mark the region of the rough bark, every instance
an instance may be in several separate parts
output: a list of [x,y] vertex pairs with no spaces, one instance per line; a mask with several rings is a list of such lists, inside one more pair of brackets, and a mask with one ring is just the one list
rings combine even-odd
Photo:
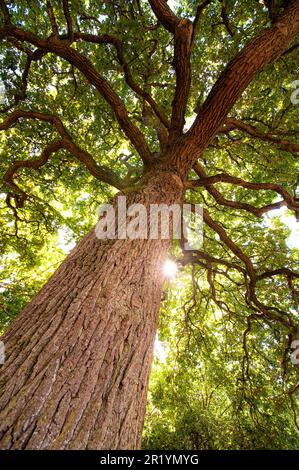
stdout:
[[[57,271],[11,326],[2,338],[6,351],[6,360],[2,370],[0,404],[0,449],[135,449],[139,447],[146,403],[146,394],[159,310],[163,279],[161,267],[169,246],[169,240],[99,240],[92,229],[71,253]],[[181,201],[183,186],[178,176],[166,171],[150,178],[143,189],[129,195],[127,203],[172,203]]]
[[[37,296],[22,313],[3,337],[7,359],[3,369],[0,387],[0,447],[11,449],[68,449],[77,448],[114,449],[135,448],[139,445],[146,400],[146,391],[157,321],[163,279],[160,268],[169,244],[167,241],[136,241],[122,240],[99,242],[92,230],[71,254]],[[62,58],[78,70],[109,104],[121,129],[138,152],[148,170],[156,160],[143,134],[130,117],[124,102],[89,59],[71,45],[75,40],[113,44],[128,85],[151,106],[153,112],[169,132],[169,137],[160,156],[162,162],[185,179],[225,120],[238,99],[259,71],[282,55],[299,32],[299,0],[288,1],[283,14],[275,20],[271,28],[264,30],[233,58],[221,74],[205,102],[200,108],[194,124],[187,133],[183,134],[184,117],[192,76],[190,58],[196,32],[200,9],[193,25],[187,20],[178,18],[168,6],[166,0],[150,0],[150,4],[159,21],[174,37],[174,67],[177,75],[170,126],[151,96],[137,85],[124,58],[121,43],[108,35],[84,35],[74,32],[70,13],[65,1],[64,8],[68,34],[59,36],[53,10],[47,9],[53,33],[46,39],[12,24],[6,3],[0,0],[4,23],[0,30],[0,40],[15,40],[20,48],[25,43],[38,48],[28,53],[21,96],[25,96],[27,80],[31,62],[51,53]],[[18,163],[6,173],[6,180],[16,194],[9,195],[19,202],[19,192],[13,180],[14,170],[22,167],[39,168],[48,159],[50,151],[63,147],[73,154],[99,180],[123,187],[105,168],[96,166],[91,156],[77,147],[56,119],[52,116],[53,123],[63,140],[51,144],[33,165],[26,160]],[[130,195],[130,202],[157,203],[171,203],[180,201],[182,196],[182,182],[174,173],[165,171],[150,178],[143,190]],[[250,262],[221,228],[207,215],[206,223],[212,227],[246,266],[251,280],[251,298],[254,298],[255,273]],[[210,193],[224,205],[233,204],[211,188]],[[45,120],[41,113],[34,113],[31,118]],[[10,125],[10,119],[18,118],[15,113],[2,126]]]

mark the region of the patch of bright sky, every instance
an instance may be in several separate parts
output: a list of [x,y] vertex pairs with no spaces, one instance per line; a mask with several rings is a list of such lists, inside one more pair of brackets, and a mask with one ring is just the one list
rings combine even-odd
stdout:
[[170,6],[170,8],[175,10],[178,5],[178,0],[169,0],[167,1],[169,8]]
[[195,120],[197,116],[195,113],[193,114],[191,115],[193,116],[188,116],[185,120],[184,132],[187,132],[190,128]]
[[271,220],[275,217],[279,217],[280,221],[287,226],[290,230],[290,234],[286,241],[287,246],[290,248],[299,248],[299,223],[296,219],[294,214],[287,210],[288,209],[284,207],[277,210],[274,210],[270,212],[265,216],[264,221],[265,225],[271,226]]
[[157,335],[155,340],[154,347],[154,355],[161,363],[165,363],[166,362],[167,354],[167,349],[165,345],[166,344],[159,340],[158,335]]
[[65,254],[67,254],[73,249],[76,244],[74,241],[70,241],[71,237],[71,233],[69,229],[65,228],[62,228],[58,230],[58,239],[57,248],[62,250]]
[[295,217],[286,216],[282,216],[282,221],[288,226],[291,231],[291,233],[286,242],[289,248],[299,248],[299,222],[295,220]]

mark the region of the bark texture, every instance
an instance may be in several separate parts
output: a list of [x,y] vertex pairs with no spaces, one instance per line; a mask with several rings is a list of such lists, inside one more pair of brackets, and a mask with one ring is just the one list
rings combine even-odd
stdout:
[[[112,240],[102,241],[96,238],[94,229],[82,240],[39,293],[26,308],[3,336],[7,355],[1,378],[0,419],[0,448],[5,449],[135,449],[139,446],[146,404],[146,394],[158,317],[163,280],[161,267],[169,246],[169,240]],[[128,203],[172,203],[181,201],[183,185],[179,177],[169,172],[162,172],[159,177],[152,176],[143,189],[129,196]]]
[[[170,241],[154,240],[131,240],[99,241],[92,230],[73,251],[55,274],[4,335],[7,360],[3,367],[0,385],[0,449],[134,449],[139,446],[146,401],[146,393],[163,281],[160,269]],[[37,35],[14,24],[7,3],[0,0],[3,22],[0,37],[28,54],[24,72],[22,95],[15,97],[15,106],[25,97],[31,63],[50,53],[64,60],[82,74],[87,83],[96,89],[112,110],[120,127],[143,161],[145,172],[159,163],[164,169],[151,173],[142,190],[130,194],[128,203],[160,203],[169,204],[182,201],[183,185],[179,175],[185,181],[193,166],[201,183],[205,182],[215,200],[225,206],[241,208],[258,216],[270,209],[270,205],[257,209],[248,204],[228,200],[216,189],[198,161],[216,133],[221,131],[229,113],[243,92],[262,69],[282,55],[299,33],[299,0],[285,2],[283,14],[272,16],[272,27],[263,30],[244,47],[226,66],[203,104],[199,107],[197,117],[188,132],[183,133],[185,113],[192,77],[191,54],[198,29],[199,17],[209,1],[200,2],[194,22],[175,15],[165,0],[148,0],[159,23],[174,37],[173,67],[177,76],[170,121],[150,94],[135,82],[124,54],[122,41],[110,34],[86,34],[76,30],[67,1],[63,4],[68,34],[60,34],[50,2],[47,9],[52,31],[49,37]],[[21,118],[40,120],[51,124],[60,137],[45,148],[38,160],[19,160],[5,173],[4,178],[11,191],[8,195],[8,205],[13,209],[11,198],[19,209],[27,196],[17,185],[13,175],[21,168],[38,169],[49,161],[51,154],[62,148],[68,151],[98,179],[122,189],[128,184],[109,168],[98,165],[89,153],[78,147],[58,116],[19,109],[11,113],[0,125],[0,130],[7,130]],[[153,126],[160,131],[161,152],[152,152],[145,136],[130,116],[125,103],[87,56],[73,45],[77,42],[113,45],[126,83],[151,109],[159,124]],[[257,279],[252,262],[229,238],[224,230],[204,211],[205,222],[217,232],[220,238],[245,265],[250,279],[249,296],[264,313],[264,306],[255,298],[254,289]],[[285,198],[277,204],[297,210],[296,201],[276,184],[274,189]],[[246,187],[251,184],[234,177],[234,183]],[[275,138],[262,136],[265,140],[279,144]],[[23,49],[24,44],[36,47],[35,51]],[[245,132],[256,135],[256,130],[247,127]],[[223,9],[222,18],[228,29],[227,18]],[[232,176],[215,175],[222,180]]]

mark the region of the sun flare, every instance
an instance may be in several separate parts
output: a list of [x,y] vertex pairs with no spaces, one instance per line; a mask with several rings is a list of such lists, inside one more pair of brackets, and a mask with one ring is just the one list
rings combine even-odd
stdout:
[[167,259],[164,264],[163,267],[163,272],[166,278],[172,279],[176,277],[178,271],[178,267],[176,263],[173,261],[169,259]]

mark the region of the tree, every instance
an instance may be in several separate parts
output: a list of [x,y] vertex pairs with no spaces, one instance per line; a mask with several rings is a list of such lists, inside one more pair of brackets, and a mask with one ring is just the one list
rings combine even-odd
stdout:
[[[270,325],[284,337],[288,335],[283,364],[285,368],[292,342],[298,336],[298,325],[294,309],[296,272],[279,232],[265,247],[262,216],[272,210],[285,207],[299,216],[299,202],[296,196],[295,156],[298,152],[297,130],[289,127],[297,111],[288,101],[277,97],[282,91],[274,77],[286,77],[296,60],[296,37],[299,32],[299,0],[289,1],[273,8],[253,1],[235,4],[220,1],[180,2],[172,10],[166,0],[98,2],[39,1],[10,3],[1,0],[1,54],[6,97],[1,124],[4,168],[5,217],[11,222],[4,238],[4,248],[10,248],[9,229],[14,231],[14,250],[27,251],[26,238],[33,238],[33,248],[48,230],[54,230],[65,221],[82,233],[79,222],[60,213],[54,201],[75,202],[77,192],[88,191],[103,195],[107,187],[115,188],[127,196],[128,203],[167,204],[204,201],[205,250],[184,251],[180,263],[205,271],[209,285],[209,296],[219,309],[239,311],[245,316],[243,374],[246,379],[248,358],[247,339],[254,324]],[[2,336],[6,352],[1,381],[1,447],[8,449],[134,449],[140,446],[150,369],[164,279],[161,269],[172,240],[99,240],[92,228]],[[295,385],[286,392],[294,407],[294,395],[299,385]],[[279,289],[290,292],[287,298],[278,298]],[[248,247],[248,225],[255,238]],[[227,304],[225,299],[237,290],[237,297]],[[194,114],[194,122],[186,129],[186,119]],[[271,72],[271,86],[265,87],[265,78]],[[226,294],[222,281],[231,283]],[[279,243],[282,251],[276,258]]]
[[[282,362],[286,347],[282,332],[257,322],[253,323],[250,331],[246,336],[246,348],[249,356],[246,357],[243,341],[246,330],[246,315],[241,301],[235,300],[239,305],[233,310],[233,291],[228,284],[216,294],[231,309],[217,308],[211,299],[208,283],[200,271],[195,277],[197,286],[194,290],[189,287],[182,292],[180,284],[187,286],[184,272],[179,276],[163,303],[159,332],[164,348],[155,359],[151,377],[143,441],[143,448],[148,449],[190,449],[194,450],[229,449],[298,449],[299,437],[296,413],[298,406],[295,395],[288,395],[296,386],[298,379],[295,366],[287,365],[287,372]],[[192,304],[195,297],[197,305]]]

